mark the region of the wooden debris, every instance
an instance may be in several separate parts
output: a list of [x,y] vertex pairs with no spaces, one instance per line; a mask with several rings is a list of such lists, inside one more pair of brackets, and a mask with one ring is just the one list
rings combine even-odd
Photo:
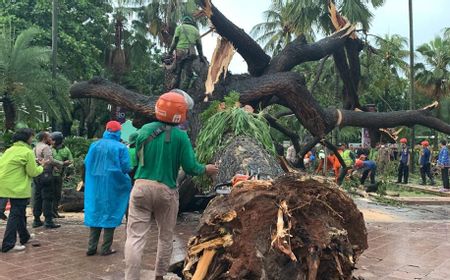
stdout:
[[228,67],[235,53],[235,50],[233,46],[227,39],[219,37],[217,40],[217,44],[212,57],[210,66],[209,66],[207,79],[205,83],[206,93],[205,101],[208,101],[208,95],[211,95],[214,90],[216,84],[219,80],[223,73],[225,77],[228,70]]
[[282,201],[279,206],[278,212],[277,216],[276,231],[272,237],[271,246],[278,249],[283,253],[290,257],[292,261],[297,262],[297,258],[292,251],[290,243],[290,236],[291,238],[290,232],[292,225],[290,218],[291,218],[286,201]]
[[209,250],[220,247],[226,247],[232,245],[233,243],[232,235],[231,234],[227,234],[227,235],[204,242],[191,247],[188,252],[189,256],[193,256],[198,254],[202,251],[205,250]]
[[213,250],[205,250],[199,261],[197,265],[196,270],[192,278],[192,280],[203,280],[205,277],[208,271],[208,269],[216,253],[216,250],[212,249]]

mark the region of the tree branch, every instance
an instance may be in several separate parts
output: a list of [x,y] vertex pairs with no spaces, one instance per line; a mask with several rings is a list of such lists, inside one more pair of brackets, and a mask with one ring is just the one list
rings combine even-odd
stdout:
[[[260,76],[264,71],[270,61],[270,56],[268,56],[256,41],[255,41],[242,29],[237,26],[229,20],[213,5],[211,7],[212,14],[210,19],[215,28],[217,33],[231,42],[239,54],[243,57],[247,64],[249,73],[253,76]],[[205,0],[200,2],[203,9],[205,6]]]
[[70,89],[70,97],[74,99],[85,98],[93,98],[105,100],[111,104],[119,106],[141,115],[150,116],[154,116],[154,109],[158,96],[146,96],[129,90],[117,84],[102,78],[96,77],[89,81],[85,81],[74,84]]
[[268,114],[265,114],[264,116],[266,120],[267,120],[271,127],[277,130],[285,135],[290,138],[291,141],[297,153],[301,150],[301,148],[299,142],[299,136],[294,132],[286,128],[278,122],[275,118]]
[[348,25],[338,32],[334,33],[330,36],[320,40],[318,42],[307,44],[304,37],[300,36],[286,46],[279,54],[274,57],[266,71],[267,74],[273,74],[273,73],[289,71],[297,65],[309,61],[316,61],[321,59],[326,56],[331,54],[337,50],[335,49],[342,49],[350,31],[352,30],[352,26]]
[[330,56],[331,55],[328,55],[322,59],[317,70],[316,76],[314,81],[312,85],[310,90],[311,94],[313,94],[316,87],[319,81],[325,65],[325,63]]

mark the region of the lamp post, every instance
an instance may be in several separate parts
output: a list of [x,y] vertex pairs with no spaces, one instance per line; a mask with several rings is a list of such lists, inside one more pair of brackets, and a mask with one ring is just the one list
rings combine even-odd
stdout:
[[[410,75],[409,104],[409,109],[414,111],[414,86],[415,82],[414,71],[414,45],[413,22],[413,11],[412,0],[409,0],[409,33],[410,55]],[[410,137],[411,141],[411,149],[412,147],[411,154],[411,172],[414,172],[415,166],[414,145],[415,147],[415,130],[414,125],[411,128],[411,133]]]

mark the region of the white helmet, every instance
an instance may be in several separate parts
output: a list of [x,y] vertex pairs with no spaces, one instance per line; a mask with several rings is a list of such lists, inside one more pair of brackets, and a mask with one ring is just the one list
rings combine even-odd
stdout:
[[194,106],[195,102],[194,101],[190,96],[189,94],[188,94],[184,91],[180,89],[172,89],[171,92],[174,92],[184,96],[186,103],[188,107],[188,110],[192,110]]

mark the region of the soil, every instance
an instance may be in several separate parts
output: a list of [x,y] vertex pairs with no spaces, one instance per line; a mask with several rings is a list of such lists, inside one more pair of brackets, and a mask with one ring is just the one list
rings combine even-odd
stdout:
[[[353,200],[333,183],[322,178],[306,176],[299,174],[287,174],[279,177],[270,184],[266,181],[249,181],[234,188],[230,195],[216,198],[209,204],[202,217],[196,237],[191,240],[188,249],[203,242],[231,234],[233,243],[229,246],[215,248],[217,252],[208,268],[206,279],[332,279],[351,279],[356,260],[367,247],[367,233],[362,213],[357,208]],[[284,237],[283,247],[291,250],[297,260],[293,260],[288,254],[281,251],[280,247],[272,246],[277,227],[277,215],[281,202],[286,201],[289,213],[283,216],[285,229],[291,223],[291,229],[287,231],[288,235]],[[201,252],[197,255],[188,255],[185,264],[201,258]],[[193,275],[196,268],[196,264],[185,273],[186,279],[191,279],[189,275]],[[233,211],[238,215],[233,219],[227,218]]]

